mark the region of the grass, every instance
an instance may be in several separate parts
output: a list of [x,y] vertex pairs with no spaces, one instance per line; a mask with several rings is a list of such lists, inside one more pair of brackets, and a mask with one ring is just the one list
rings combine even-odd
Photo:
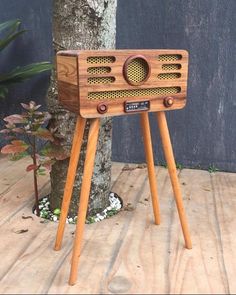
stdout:
[[[214,173],[220,171],[220,169],[219,169],[213,164],[211,165],[207,168],[203,168],[199,165],[197,165],[196,167],[192,167],[190,168],[189,166],[189,169],[195,169],[206,170],[210,173]],[[179,170],[181,170],[185,168],[184,165],[177,162],[176,163],[176,168]],[[165,162],[161,162],[160,164],[159,162],[159,166],[161,166],[165,168],[167,168],[167,164]]]
[[[176,163],[176,168],[180,170],[182,170],[184,167],[182,164],[178,163]],[[165,162],[161,162],[159,165],[165,168],[167,168],[167,164]]]

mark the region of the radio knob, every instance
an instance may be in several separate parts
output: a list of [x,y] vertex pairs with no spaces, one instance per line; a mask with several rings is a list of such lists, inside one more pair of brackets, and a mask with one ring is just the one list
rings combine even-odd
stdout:
[[174,103],[174,98],[172,97],[165,97],[163,101],[164,106],[167,107],[171,107]]
[[105,103],[101,103],[97,105],[97,111],[101,114],[103,114],[107,112],[108,108],[107,104]]

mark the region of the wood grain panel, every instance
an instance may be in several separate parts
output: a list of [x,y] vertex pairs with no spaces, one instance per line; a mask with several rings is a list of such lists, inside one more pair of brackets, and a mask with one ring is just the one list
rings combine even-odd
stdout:
[[58,95],[59,103],[64,106],[66,106],[66,108],[72,112],[79,113],[80,109],[79,108],[79,100],[78,87],[75,85],[67,83],[62,81],[58,81]]
[[[78,113],[83,117],[88,118],[107,116],[127,115],[124,111],[124,101],[142,101],[146,100],[151,101],[151,106],[150,111],[156,111],[177,109],[184,108],[186,101],[186,95],[188,72],[188,53],[184,50],[110,50],[112,51],[103,50],[101,51],[63,51],[58,53],[58,61],[60,61],[61,74],[59,74],[58,79],[67,83],[65,91],[62,84],[60,83],[59,95],[61,103],[67,108],[72,111]],[[150,77],[144,82],[139,85],[130,85],[126,80],[123,73],[125,61],[129,58],[136,55],[144,56],[148,63],[150,68]],[[171,71],[171,73],[178,73],[181,77],[172,79],[158,79],[158,74],[169,74],[170,70],[164,70],[162,66],[168,64],[176,64],[181,65],[180,69]],[[161,87],[180,87],[181,91],[177,94],[173,92],[161,94],[149,94],[149,90],[155,88]],[[65,77],[65,73],[70,72],[76,73],[76,66],[74,61],[78,55],[78,83],[79,87],[77,95],[75,89],[70,91],[70,85],[75,86],[77,83],[75,77],[71,78]],[[120,98],[117,91],[124,90],[137,90],[140,89],[145,89],[145,94],[135,95],[127,93],[126,97]],[[111,72],[102,74],[90,73],[87,69],[91,67],[111,67]],[[101,83],[89,84],[90,78],[98,78],[107,77],[111,77],[115,79],[111,83]],[[89,99],[89,93],[101,93],[105,91],[112,92],[113,99],[109,99],[105,96],[94,99]],[[158,55],[181,55],[181,60],[159,60]],[[105,114],[98,114],[97,107],[100,102],[107,103],[108,109]],[[163,99],[168,96],[174,97],[174,103],[170,108],[166,108],[163,104]],[[87,62],[91,56],[100,60],[92,63]],[[115,62],[109,62],[109,57],[115,57]],[[70,70],[70,67],[75,68]],[[64,93],[61,96],[60,92]]]
[[76,85],[78,84],[77,63],[77,58],[75,57],[63,56],[57,55],[57,75],[58,81],[61,81],[66,82],[70,84]]

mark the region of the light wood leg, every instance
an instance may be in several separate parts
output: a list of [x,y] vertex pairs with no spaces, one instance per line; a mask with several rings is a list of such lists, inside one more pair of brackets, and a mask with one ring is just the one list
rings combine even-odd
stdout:
[[87,120],[81,117],[78,117],[77,120],[74,135],[70,158],[65,187],[64,193],[61,210],[60,218],[57,233],[55,245],[54,249],[57,251],[61,249],[62,242],[65,226],[67,216],[71,199],[76,172],[82,143],[86,121]]
[[146,160],[147,164],[150,187],[153,209],[154,214],[155,224],[160,224],[160,211],[158,197],[157,184],[156,179],[154,162],[153,155],[152,142],[150,128],[148,113],[142,113],[140,114],[141,120],[141,124],[142,128],[144,145],[145,151]]
[[161,138],[164,152],[167,164],[173,190],[176,203],[180,220],[184,237],[185,241],[185,245],[187,249],[191,249],[192,247],[191,239],[185,212],[179,183],[177,173],[175,161],[171,143],[168,127],[166,119],[165,112],[157,112],[157,117]]
[[100,123],[99,119],[92,119],[91,122],[88,138],[86,157],[85,159],[84,166],[83,178],[81,187],[80,198],[80,202],[78,212],[78,216],[74,243],[73,250],[70,275],[69,282],[70,285],[74,285],[76,283],[77,277],[79,259],[81,250],[81,246],[84,229],[85,222],[87,211],[88,204],[91,185],[91,181],[93,172],[95,156],[98,137],[99,131],[99,127]]

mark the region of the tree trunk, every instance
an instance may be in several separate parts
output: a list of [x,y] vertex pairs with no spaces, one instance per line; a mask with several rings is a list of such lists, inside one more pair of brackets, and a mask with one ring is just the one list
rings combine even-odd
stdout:
[[[116,0],[54,0],[53,35],[55,50],[76,49],[111,49],[115,47],[116,17]],[[101,125],[91,189],[88,215],[92,215],[104,209],[109,203],[110,184],[111,172],[111,127],[112,129],[111,119],[107,118],[101,121]],[[53,73],[51,80],[51,85],[48,94],[48,104],[49,110],[53,117],[50,123],[53,126],[58,128],[58,132],[62,139],[63,146],[70,151],[75,124],[76,115],[69,112],[59,106],[57,98],[57,91],[55,73]],[[68,160],[60,161],[53,165],[51,173],[51,192],[50,201],[52,209],[60,208],[63,194],[68,166]],[[79,196],[85,151],[85,147],[87,142],[88,127],[87,125],[82,147],[81,156],[79,163],[69,215],[73,216],[77,214],[77,207]]]

